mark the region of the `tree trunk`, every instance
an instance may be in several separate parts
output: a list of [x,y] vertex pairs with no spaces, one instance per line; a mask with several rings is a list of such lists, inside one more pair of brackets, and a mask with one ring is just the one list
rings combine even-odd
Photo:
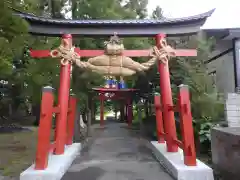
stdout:
[[148,100],[146,100],[144,105],[145,109],[145,113],[147,118],[149,116],[149,112],[148,103],[149,105]]
[[115,120],[118,120],[117,115],[118,109],[116,103],[114,108],[115,114]]
[[34,115],[36,118],[34,125],[38,126],[39,125],[40,117],[40,104],[35,105],[37,104],[33,105],[32,110],[33,117]]
[[140,125],[140,132],[143,136],[144,129],[143,128],[142,113],[142,110],[141,112],[142,108],[140,107],[140,103],[138,103],[137,111],[138,115],[138,117]]
[[88,118],[87,116],[88,121],[87,126],[87,135],[88,137],[91,136],[91,122],[92,124],[91,120],[92,116],[91,118],[91,112],[89,109],[88,114]]
[[76,142],[81,142],[81,134],[80,130],[81,132],[80,123],[80,116],[81,114],[79,104],[77,106],[75,119],[74,130],[74,134],[73,141]]
[[95,120],[96,113],[94,100],[92,98],[91,105],[91,110],[90,108],[91,112],[91,121],[94,122]]
[[123,122],[124,122],[125,116],[125,107],[122,101],[120,104],[120,121]]
[[87,107],[86,105],[87,109],[87,136],[91,136],[91,127],[92,121],[91,123],[92,119],[91,114],[92,102],[91,95],[88,95],[87,102]]

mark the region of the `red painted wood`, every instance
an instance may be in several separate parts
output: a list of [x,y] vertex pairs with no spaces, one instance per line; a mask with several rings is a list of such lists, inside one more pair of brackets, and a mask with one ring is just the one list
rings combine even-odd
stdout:
[[30,56],[34,58],[41,58],[50,57],[50,50],[34,50],[30,49]]
[[123,93],[127,92],[126,93],[128,92],[137,91],[137,89],[118,89],[104,88],[92,88],[93,90],[105,93],[109,92],[120,93],[118,94]]
[[[71,64],[66,64],[68,65],[61,65],[60,74],[60,83],[58,99],[58,105],[60,109],[60,113],[57,115],[56,122],[56,148],[54,153],[57,155],[63,154],[64,152],[66,142],[67,134],[67,120],[68,110],[69,96],[70,86],[70,82],[71,76],[70,78],[71,68]],[[65,44],[64,40],[67,40],[69,44],[65,47],[67,48],[71,48],[72,46],[72,39],[69,38],[61,40],[63,44]]]
[[51,143],[50,146],[49,153],[53,153],[55,148],[55,142]]
[[190,166],[196,166],[196,153],[194,139],[194,134],[192,122],[191,106],[190,103],[189,91],[187,86],[180,86],[179,93],[178,102],[179,100],[179,110],[180,118],[181,130],[183,146],[184,156],[184,161],[185,165]]
[[50,146],[50,139],[51,133],[52,119],[53,107],[54,97],[52,92],[46,91],[44,92],[43,90],[41,106],[40,122],[38,132],[38,140],[36,156],[35,165],[35,169],[38,170],[43,170],[47,168],[48,162],[48,158]]
[[[82,57],[92,57],[99,56],[104,54],[104,51],[102,50],[80,50],[79,48],[75,48],[75,52],[76,52]],[[149,49],[145,50],[125,50],[123,54],[126,56],[131,57],[149,57]],[[50,51],[48,50],[30,50],[30,53],[31,57],[38,58],[50,57]],[[176,50],[176,56],[197,56],[197,50],[191,49],[180,49]]]
[[160,96],[156,96],[154,97],[155,109],[156,118],[157,132],[158,141],[159,143],[163,143],[165,142],[164,137],[164,132],[163,121],[162,117],[161,104]]
[[179,147],[179,148],[183,149],[183,145],[182,141],[181,141],[177,139],[176,138],[175,142]]
[[[160,74],[160,87],[161,101],[163,109],[164,131],[165,129],[166,136],[165,141],[166,139],[167,151],[170,152],[176,152],[178,151],[178,147],[176,143],[174,141],[176,138],[176,127],[174,117],[174,113],[173,111],[169,111],[168,108],[169,106],[173,106],[172,93],[170,81],[170,77],[168,63],[164,64],[159,61],[158,62],[158,71]],[[160,41],[163,35],[161,34],[160,34],[156,36],[156,44],[158,48],[161,48]]]
[[70,34],[65,34],[61,37],[64,39],[72,39],[72,35]]
[[65,66],[61,65],[60,76],[60,83],[58,100],[60,111],[58,115],[57,116],[56,123],[57,121],[56,128],[56,145],[55,154],[59,155],[64,153],[64,150],[66,139],[67,132],[66,134],[67,123],[68,106],[69,98],[69,94],[70,86],[69,88],[70,74],[71,64],[69,64]]
[[57,113],[56,114],[60,113],[60,107],[56,106],[58,107],[54,107],[53,109],[53,113]]
[[[125,95],[119,95],[117,96],[110,97],[102,96],[104,97],[101,99],[105,100],[117,100],[126,99]],[[96,97],[96,99],[100,100],[101,98],[102,97]]]
[[69,103],[69,108],[70,110],[68,114],[67,130],[67,140],[66,144],[69,145],[71,145],[73,142],[74,128],[74,124],[75,120],[76,110],[77,100],[75,96],[70,96]]
[[160,39],[166,38],[166,34],[160,33],[155,36]]

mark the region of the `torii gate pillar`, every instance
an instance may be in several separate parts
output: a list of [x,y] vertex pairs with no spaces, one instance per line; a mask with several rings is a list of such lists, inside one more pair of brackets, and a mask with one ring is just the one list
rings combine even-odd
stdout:
[[[63,154],[67,138],[67,131],[66,133],[67,127],[67,119],[68,109],[69,97],[70,83],[71,65],[69,62],[66,66],[61,64],[60,75],[60,85],[58,95],[58,106],[60,109],[60,113],[57,115],[56,124],[55,150],[54,153],[58,155]],[[67,48],[70,49],[72,48],[72,36],[69,34],[65,35],[63,35],[62,40],[63,45]]]
[[[177,152],[178,150],[178,146],[175,142],[174,140],[176,139],[176,128],[175,124],[174,113],[173,111],[169,111],[169,106],[173,106],[172,93],[170,80],[170,76],[168,62],[165,64],[161,63],[161,61],[158,61],[158,71],[160,74],[160,89],[161,99],[163,110],[163,119],[164,117],[166,123],[164,123],[166,134],[167,151],[170,152]],[[161,48],[160,41],[162,38],[166,38],[164,34],[158,34],[156,37],[156,44],[158,48]]]

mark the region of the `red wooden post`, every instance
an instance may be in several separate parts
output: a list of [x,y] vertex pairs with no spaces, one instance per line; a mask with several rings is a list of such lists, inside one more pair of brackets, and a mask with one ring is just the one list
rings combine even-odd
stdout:
[[[174,112],[173,111],[169,111],[168,107],[171,106],[173,106],[172,95],[170,80],[170,77],[168,63],[164,64],[159,61],[158,62],[158,70],[160,74],[160,88],[161,100],[163,108],[163,115],[166,137],[167,151],[170,152],[176,152],[178,151],[178,147],[176,143],[174,141],[176,138],[176,128],[174,116]],[[156,44],[158,48],[161,48],[160,41],[162,38],[166,38],[164,34],[158,34],[156,37]]]
[[131,127],[133,118],[133,112],[132,101],[130,97],[129,97],[127,101],[127,116],[128,126]]
[[193,127],[192,122],[192,118],[190,100],[188,86],[186,85],[180,85],[179,88],[179,108],[181,127],[182,141],[183,145],[184,157],[184,161],[185,165],[190,166],[196,166],[196,153],[194,139]]
[[104,94],[102,91],[100,94],[100,125],[103,126],[104,124]]
[[76,112],[77,98],[73,95],[71,95],[69,101],[69,111],[68,116],[67,131],[67,140],[66,144],[69,145],[71,145],[73,143],[74,127],[75,118]]
[[125,100],[124,104],[125,102],[124,109],[124,122],[128,122],[128,100],[125,96],[124,102]]
[[161,106],[160,97],[159,95],[155,95],[154,97],[155,109],[156,118],[157,132],[158,141],[159,143],[163,143],[165,142],[164,137],[164,131],[163,124],[162,113]]
[[52,123],[53,103],[54,103],[53,88],[48,86],[49,87],[44,87],[43,90],[41,106],[40,122],[38,132],[38,140],[36,156],[35,169],[38,170],[44,170],[46,167],[47,169],[48,162],[48,158],[50,146],[50,140]]
[[[66,65],[62,65],[61,63],[60,76],[60,83],[58,100],[58,104],[60,108],[60,112],[57,117],[56,126],[56,145],[55,154],[59,155],[64,153],[65,146],[66,140],[66,127],[67,123],[68,105],[69,100],[70,80],[70,76],[71,64],[69,63]],[[64,35],[62,38],[62,42],[65,47],[69,49],[72,47],[72,36],[70,35]]]

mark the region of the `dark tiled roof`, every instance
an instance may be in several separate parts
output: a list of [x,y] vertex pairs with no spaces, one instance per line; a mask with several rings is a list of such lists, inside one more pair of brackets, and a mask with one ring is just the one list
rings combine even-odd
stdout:
[[117,20],[81,20],[61,19],[56,19],[41,17],[31,14],[16,12],[16,14],[29,21],[36,22],[46,23],[49,24],[76,25],[80,26],[89,25],[93,26],[101,24],[102,25],[112,25],[110,26],[117,25],[161,25],[174,24],[200,20],[202,19],[206,19],[208,17],[213,13],[214,9],[207,12],[198,15],[181,18],[174,18],[155,20],[157,19],[137,19]]

